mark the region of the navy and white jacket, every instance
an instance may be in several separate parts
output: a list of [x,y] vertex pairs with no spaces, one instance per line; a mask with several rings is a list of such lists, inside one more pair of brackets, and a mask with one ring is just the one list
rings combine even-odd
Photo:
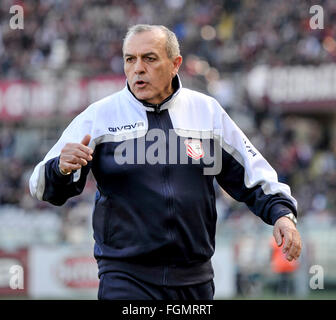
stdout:
[[[126,84],[124,89],[92,104],[76,117],[65,130],[60,138],[35,169],[30,179],[30,191],[33,196],[58,206],[63,205],[67,199],[82,193],[88,173],[91,169],[97,183],[97,190],[93,215],[93,227],[95,243],[94,255],[98,262],[99,274],[114,270],[124,270],[145,281],[165,285],[185,285],[203,282],[213,278],[211,259],[215,249],[216,214],[214,180],[233,198],[246,204],[250,210],[268,224],[273,225],[278,218],[291,212],[297,215],[297,202],[291,195],[289,186],[279,182],[275,171],[213,97],[183,87],[177,75],[173,81],[176,88],[175,93],[159,105],[149,105],[136,99]],[[66,143],[80,142],[87,133],[92,137],[89,146],[94,150],[93,159],[88,165],[69,175],[62,175],[58,168],[60,152]]]

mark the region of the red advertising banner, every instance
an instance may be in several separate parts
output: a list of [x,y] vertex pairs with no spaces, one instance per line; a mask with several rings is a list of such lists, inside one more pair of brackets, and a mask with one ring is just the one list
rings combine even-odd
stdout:
[[18,120],[29,117],[44,117],[56,114],[61,114],[70,115],[83,110],[92,103],[121,89],[125,86],[125,78],[118,76],[102,76],[88,79],[70,80],[42,82],[12,81],[0,81],[0,120]]
[[14,251],[8,251],[0,250],[0,296],[27,296],[28,292],[28,252],[26,248],[22,248]]

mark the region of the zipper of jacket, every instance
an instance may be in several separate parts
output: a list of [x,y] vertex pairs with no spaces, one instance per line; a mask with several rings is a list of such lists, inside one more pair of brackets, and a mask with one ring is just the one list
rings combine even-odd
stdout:
[[[168,165],[166,164],[163,169],[163,174],[165,185],[165,192],[167,196],[167,203],[169,216],[172,217],[173,215],[173,207],[172,203],[173,193],[170,186],[169,181],[169,174]],[[155,105],[155,114],[158,121],[159,127],[161,129],[165,131],[165,127],[161,118],[160,113],[160,105],[156,104],[158,105]],[[168,231],[169,235],[172,240],[174,240],[174,236],[172,231],[170,227],[169,226]]]
[[[167,204],[169,216],[172,217],[173,215],[173,208],[172,199],[173,193],[171,190],[168,179],[169,177],[168,173],[169,173],[167,164],[166,164],[163,169],[164,184],[165,188],[165,192],[167,196]],[[163,122],[161,119],[160,112],[160,105],[156,103],[155,108],[155,116],[157,119],[159,126],[159,128],[165,131],[166,128],[164,127]],[[163,280],[162,278],[163,286],[167,284],[168,266],[166,265],[163,270]],[[170,237],[171,240],[174,240],[174,237],[172,229],[169,225],[168,227],[168,233]]]

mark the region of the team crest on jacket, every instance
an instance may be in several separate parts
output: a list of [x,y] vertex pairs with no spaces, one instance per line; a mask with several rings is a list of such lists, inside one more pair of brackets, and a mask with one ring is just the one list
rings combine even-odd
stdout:
[[204,152],[201,141],[197,139],[186,139],[184,142],[184,143],[186,147],[186,154],[190,157],[196,160],[197,160],[204,157]]

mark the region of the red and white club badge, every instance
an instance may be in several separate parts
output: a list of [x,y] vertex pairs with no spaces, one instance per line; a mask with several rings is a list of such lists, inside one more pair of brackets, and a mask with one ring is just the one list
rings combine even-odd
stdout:
[[201,141],[197,139],[186,139],[184,142],[184,143],[186,147],[186,154],[190,157],[196,160],[197,160],[204,157],[204,152]]

